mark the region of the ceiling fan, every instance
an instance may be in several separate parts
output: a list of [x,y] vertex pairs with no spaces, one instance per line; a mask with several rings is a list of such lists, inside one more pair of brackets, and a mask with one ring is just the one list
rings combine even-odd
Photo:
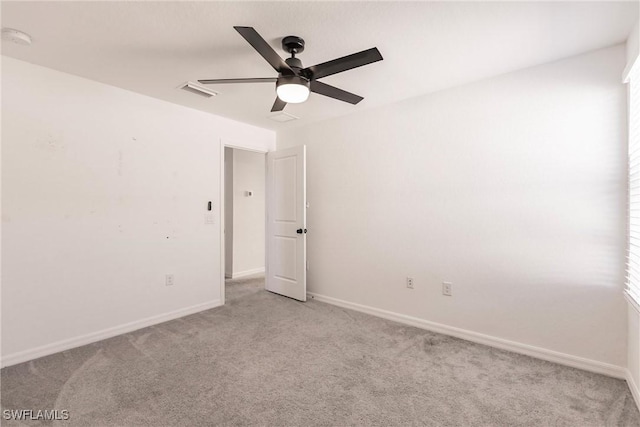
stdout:
[[303,39],[297,36],[288,36],[282,39],[282,48],[292,56],[284,61],[258,33],[254,28],[235,26],[234,28],[278,73],[278,77],[256,78],[218,79],[197,80],[203,84],[248,83],[276,83],[276,89],[277,97],[271,111],[274,112],[283,110],[287,103],[300,103],[306,101],[310,92],[316,93],[352,104],[356,104],[365,98],[321,82],[318,79],[372,63],[383,59],[377,48],[373,48],[326,62],[309,67],[303,68],[302,63],[295,55],[304,51],[305,43]]

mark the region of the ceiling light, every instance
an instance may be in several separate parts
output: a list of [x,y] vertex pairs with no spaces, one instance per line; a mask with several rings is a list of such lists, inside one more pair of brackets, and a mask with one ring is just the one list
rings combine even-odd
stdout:
[[282,101],[288,103],[300,103],[304,102],[308,99],[310,91],[309,86],[309,81],[301,76],[282,76],[278,78],[276,85],[276,90],[278,98]]
[[9,41],[17,44],[24,45],[31,45],[33,39],[29,35],[21,31],[9,28],[2,28],[1,32],[2,40]]

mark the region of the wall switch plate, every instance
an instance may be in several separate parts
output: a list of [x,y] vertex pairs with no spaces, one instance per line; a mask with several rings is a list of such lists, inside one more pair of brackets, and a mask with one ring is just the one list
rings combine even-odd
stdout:
[[167,274],[165,277],[165,285],[168,286],[173,286],[174,284],[174,275],[172,274]]
[[410,289],[413,289],[414,287],[414,279],[410,277],[407,277],[406,280],[406,287]]
[[443,282],[442,285],[442,294],[446,296],[452,296],[452,283],[450,282]]

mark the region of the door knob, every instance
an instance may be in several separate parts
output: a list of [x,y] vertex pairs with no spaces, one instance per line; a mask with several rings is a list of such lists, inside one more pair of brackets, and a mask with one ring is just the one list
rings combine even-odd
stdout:
[[304,229],[297,229],[296,233],[299,234],[307,233],[307,229],[306,228]]

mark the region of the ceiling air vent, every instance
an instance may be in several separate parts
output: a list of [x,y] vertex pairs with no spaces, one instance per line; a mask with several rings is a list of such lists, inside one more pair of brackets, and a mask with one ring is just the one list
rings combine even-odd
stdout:
[[218,95],[218,93],[214,91],[204,87],[192,82],[187,82],[179,86],[179,89],[181,89],[195,94],[201,96],[208,98]]
[[286,122],[296,120],[299,118],[295,116],[286,112],[282,111],[277,114],[269,116],[268,118],[274,121],[279,122]]

